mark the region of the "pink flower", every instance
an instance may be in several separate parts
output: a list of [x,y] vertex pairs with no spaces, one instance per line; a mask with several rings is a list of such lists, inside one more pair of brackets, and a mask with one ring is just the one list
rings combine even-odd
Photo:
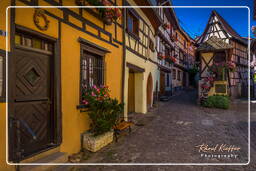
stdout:
[[91,95],[95,97],[96,95],[93,91]]
[[212,77],[208,77],[208,79],[210,82],[214,81]]
[[102,3],[104,6],[111,6],[111,3],[107,0],[103,0]]
[[201,87],[203,89],[209,89],[210,87],[210,86],[206,84],[202,84]]
[[95,85],[92,86],[94,87],[92,88],[97,89],[97,86]]
[[88,101],[84,100],[81,102],[86,105],[88,104]]

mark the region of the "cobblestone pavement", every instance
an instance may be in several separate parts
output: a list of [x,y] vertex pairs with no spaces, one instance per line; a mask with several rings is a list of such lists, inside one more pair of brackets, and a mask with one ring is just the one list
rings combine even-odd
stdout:
[[[82,163],[248,163],[248,145],[247,141],[248,129],[247,125],[248,121],[248,102],[236,100],[232,103],[230,110],[212,109],[200,107],[196,103],[196,91],[187,90],[176,96],[167,102],[160,102],[157,108],[147,114],[136,114],[135,116],[137,121],[133,129],[132,133],[122,136],[116,144],[115,142],[96,153],[85,152]],[[253,133],[251,139],[255,141],[252,142],[251,157],[251,162],[249,166],[159,166],[78,166],[71,169],[81,171],[108,170],[153,170],[162,171],[167,170],[182,171],[191,170],[206,171],[247,170],[256,170],[255,150],[256,148],[256,113],[255,106],[251,105],[252,115],[251,120]],[[210,154],[201,152],[197,146],[202,144],[207,144],[212,147],[218,144],[222,144],[233,145],[242,148],[238,151],[228,152],[221,152],[217,150],[211,154],[230,154],[234,157],[228,158],[206,157],[202,154]],[[233,155],[238,155],[236,159]]]

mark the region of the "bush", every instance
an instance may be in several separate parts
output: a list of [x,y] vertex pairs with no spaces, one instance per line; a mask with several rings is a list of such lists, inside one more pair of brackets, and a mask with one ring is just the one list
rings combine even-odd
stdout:
[[102,134],[106,132],[110,131],[117,122],[123,112],[124,108],[124,106],[122,103],[118,103],[118,100],[110,98],[109,91],[110,93],[110,91],[107,86],[103,86],[97,87],[95,84],[93,87],[89,88],[84,87],[84,89],[82,89],[82,103],[85,107],[88,110],[84,111],[89,113],[88,114],[91,120],[90,128],[90,132],[95,136]]
[[103,101],[95,101],[91,102],[89,109],[89,113],[88,114],[91,120],[90,131],[91,132],[96,136],[102,134],[111,130],[118,120],[123,111],[123,104],[119,104],[118,101],[119,100],[108,98],[110,99],[106,99]]
[[213,95],[215,96],[210,96],[204,101],[202,105],[205,107],[214,108],[212,107],[224,109],[228,109],[229,107],[230,102],[229,97],[225,96],[217,95]]

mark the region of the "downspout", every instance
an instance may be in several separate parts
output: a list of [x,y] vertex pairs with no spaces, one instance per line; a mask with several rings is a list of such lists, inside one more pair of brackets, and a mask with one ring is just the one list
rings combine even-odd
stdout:
[[[126,62],[126,47],[125,40],[126,42],[125,37],[126,37],[125,35],[126,21],[125,23],[126,19],[126,8],[124,8],[123,17],[123,22],[122,20],[123,28],[123,62],[122,66],[123,64],[122,69],[122,84],[121,99],[122,103],[126,102],[124,100],[124,96],[125,80],[125,68],[126,64],[125,66]],[[123,0],[122,5],[125,6],[125,0]],[[123,110],[123,114],[124,116],[124,112]]]

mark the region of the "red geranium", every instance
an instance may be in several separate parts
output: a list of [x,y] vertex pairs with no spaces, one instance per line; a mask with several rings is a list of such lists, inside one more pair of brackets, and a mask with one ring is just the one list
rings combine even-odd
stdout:
[[176,63],[176,58],[172,56],[170,58],[173,63]]

